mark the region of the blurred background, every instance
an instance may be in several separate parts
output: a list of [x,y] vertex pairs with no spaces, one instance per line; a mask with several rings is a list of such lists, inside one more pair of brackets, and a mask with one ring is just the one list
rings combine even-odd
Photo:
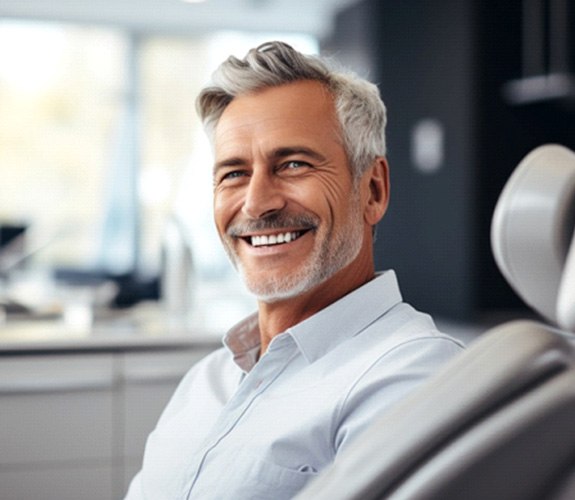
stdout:
[[0,7],[0,167],[3,188],[0,203],[1,238],[4,245],[16,237],[21,258],[14,258],[15,241],[0,263],[5,287],[24,306],[46,306],[38,283],[96,282],[106,279],[116,283],[115,306],[129,306],[160,297],[169,227],[175,225],[191,252],[195,301],[194,325],[218,333],[253,306],[220,250],[211,222],[210,152],[194,110],[194,98],[217,64],[230,53],[242,56],[248,48],[270,39],[283,39],[305,52],[327,54],[378,84],[389,111],[388,138],[393,190],[391,208],[380,229],[376,252],[378,269],[396,268],[407,300],[437,316],[470,322],[521,307],[493,265],[489,244],[489,224],[495,201],[511,170],[530,149],[546,141],[574,146],[573,1],[565,0],[454,1],[362,1],[212,0],[202,1],[158,0],[81,2],[28,0],[1,0]]
[[0,0],[0,397],[0,466],[0,498],[41,498],[72,498],[84,486],[83,498],[117,498],[139,465],[144,440],[177,382],[193,361],[217,346],[224,331],[256,307],[224,256],[211,222],[211,153],[194,109],[194,99],[217,65],[230,54],[243,56],[248,49],[270,39],[284,40],[303,52],[325,54],[377,84],[388,107],[388,156],[391,168],[392,192],[390,208],[377,233],[376,268],[397,270],[405,300],[433,315],[444,329],[469,341],[491,324],[528,313],[501,277],[492,259],[489,236],[491,218],[498,195],[515,166],[533,148],[548,141],[575,148],[575,1],[569,0],[113,0]]

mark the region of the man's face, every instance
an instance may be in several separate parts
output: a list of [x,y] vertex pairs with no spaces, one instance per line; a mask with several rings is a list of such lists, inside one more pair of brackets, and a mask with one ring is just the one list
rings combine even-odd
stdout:
[[363,219],[361,193],[354,186],[331,96],[318,82],[304,81],[265,90],[235,98],[224,111],[215,130],[214,209],[216,226],[225,248],[250,290],[262,301],[271,302],[288,298],[313,290],[356,259],[363,245],[366,225]]

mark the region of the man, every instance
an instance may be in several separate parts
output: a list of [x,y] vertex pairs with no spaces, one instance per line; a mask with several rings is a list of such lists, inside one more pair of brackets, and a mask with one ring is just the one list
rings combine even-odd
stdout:
[[386,211],[389,198],[388,166],[385,157],[385,109],[375,86],[357,77],[331,71],[319,58],[307,57],[278,41],[250,51],[243,61],[230,56],[213,75],[213,86],[204,89],[198,99],[198,109],[214,148],[214,219],[224,247],[250,290],[258,297],[258,312],[227,332],[225,346],[200,362],[186,375],[149,438],[142,469],[131,484],[128,499],[289,499],[331,462],[379,415],[420,383],[462,348],[455,340],[438,333],[431,319],[402,302],[393,271],[375,275],[372,248],[374,228]]

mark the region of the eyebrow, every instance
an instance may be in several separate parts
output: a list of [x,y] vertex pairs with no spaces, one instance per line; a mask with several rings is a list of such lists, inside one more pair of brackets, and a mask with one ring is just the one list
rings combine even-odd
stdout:
[[[301,155],[306,156],[320,162],[326,162],[326,157],[311,148],[304,146],[282,146],[284,147],[279,147],[273,150],[268,154],[268,158],[274,161],[287,157],[297,155]],[[226,158],[215,163],[213,170],[214,173],[223,168],[228,168],[232,167],[243,166],[247,164],[246,160],[239,156],[235,157]]]
[[214,174],[219,170],[223,168],[230,167],[244,166],[247,162],[240,157],[231,157],[217,162],[214,164],[213,171]]
[[285,147],[281,147],[273,150],[270,156],[273,159],[278,159],[283,158],[294,155],[303,155],[314,159],[321,162],[326,161],[326,159],[323,155],[316,151],[305,146],[289,146]]

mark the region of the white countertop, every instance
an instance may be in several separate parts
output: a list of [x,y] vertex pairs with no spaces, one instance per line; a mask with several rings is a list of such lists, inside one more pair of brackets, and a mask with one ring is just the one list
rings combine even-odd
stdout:
[[221,345],[221,339],[213,333],[199,331],[191,327],[170,324],[157,308],[145,306],[127,311],[117,311],[112,314],[107,314],[104,320],[96,319],[93,325],[69,325],[61,317],[47,318],[25,318],[7,319],[0,327],[0,355],[10,353],[40,351],[103,351],[158,349],[172,349],[180,347],[190,348],[209,345],[216,347]]

